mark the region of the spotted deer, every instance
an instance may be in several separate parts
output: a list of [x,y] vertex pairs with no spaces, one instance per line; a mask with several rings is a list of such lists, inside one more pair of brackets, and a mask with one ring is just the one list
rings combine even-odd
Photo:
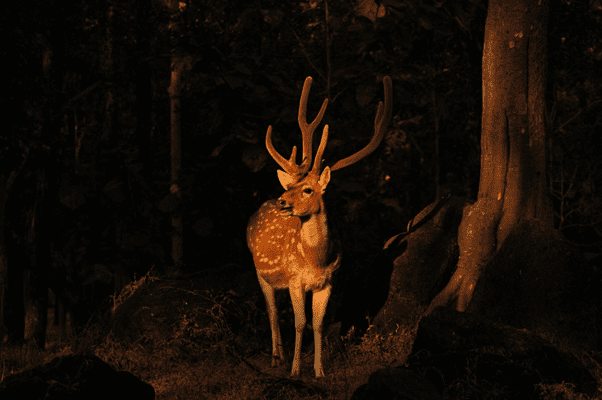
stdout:
[[307,124],[306,115],[307,102],[312,81],[311,76],[306,79],[302,91],[298,115],[298,122],[302,133],[303,151],[301,164],[296,164],[296,147],[293,147],[291,156],[288,161],[276,151],[271,141],[272,127],[267,127],[266,146],[270,155],[284,169],[277,171],[279,181],[286,191],[280,198],[266,201],[250,219],[247,228],[247,244],[252,253],[259,282],[266,300],[272,335],[272,368],[285,360],[282,344],[275,299],[275,289],[289,289],[295,317],[296,338],[291,376],[298,376],[300,371],[302,335],[306,324],[305,309],[305,296],[307,291],[313,291],[313,324],[315,351],[314,369],[316,377],[324,377],[322,361],[322,330],[323,320],[332,288],[332,274],[340,265],[342,253],[337,233],[328,221],[323,195],[330,180],[331,172],[351,165],[367,156],[377,148],[382,140],[391,116],[392,96],[391,80],[388,76],[383,79],[385,98],[385,103],[380,102],[375,120],[375,133],[369,144],[358,152],[321,171],[322,157],[328,138],[328,125],[325,125],[313,166],[310,171],[313,132],[321,121],[328,103],[326,98],[317,116],[311,124]]

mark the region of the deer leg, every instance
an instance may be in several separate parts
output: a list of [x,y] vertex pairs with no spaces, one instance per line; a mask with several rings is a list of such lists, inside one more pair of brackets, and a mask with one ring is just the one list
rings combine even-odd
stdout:
[[314,366],[316,378],[323,377],[324,375],[322,363],[322,336],[323,320],[332,288],[331,285],[328,285],[321,290],[313,292],[313,302],[312,306],[313,318],[314,342],[315,346],[315,359]]
[[258,273],[258,279],[266,300],[272,336],[272,361],[271,366],[274,367],[279,366],[281,361],[285,360],[280,332],[278,320],[277,309],[275,298],[275,291]]
[[300,285],[293,285],[289,283],[289,290],[294,311],[295,317],[295,328],[296,330],[295,347],[291,376],[298,376],[300,372],[301,356],[301,348],[303,331],[306,325],[305,310],[305,293],[303,289]]

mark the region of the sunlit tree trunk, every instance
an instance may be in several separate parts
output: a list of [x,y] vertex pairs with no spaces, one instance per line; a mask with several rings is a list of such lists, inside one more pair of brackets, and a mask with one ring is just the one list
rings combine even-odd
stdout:
[[483,57],[483,102],[480,181],[477,201],[464,209],[463,218],[459,228],[458,237],[460,255],[457,269],[445,289],[435,297],[426,313],[440,305],[455,305],[456,310],[465,311],[472,298],[475,286],[485,266],[489,263],[512,229],[522,220],[529,218],[537,218],[553,229],[552,212],[546,185],[544,105],[548,0],[491,0],[489,4],[485,33]]

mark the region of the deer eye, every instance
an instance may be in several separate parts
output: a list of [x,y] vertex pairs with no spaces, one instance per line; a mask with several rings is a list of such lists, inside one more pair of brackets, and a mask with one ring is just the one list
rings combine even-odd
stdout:
[[310,188],[306,188],[302,191],[306,194],[312,194],[313,192],[314,191]]

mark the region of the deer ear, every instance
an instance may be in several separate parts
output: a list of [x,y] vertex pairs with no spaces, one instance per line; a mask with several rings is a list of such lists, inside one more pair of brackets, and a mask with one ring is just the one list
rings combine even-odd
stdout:
[[321,187],[322,192],[324,192],[330,180],[331,175],[329,166],[325,167],[319,179],[318,183]]
[[281,184],[286,191],[289,187],[295,183],[293,177],[289,174],[281,170],[277,170],[278,178]]

